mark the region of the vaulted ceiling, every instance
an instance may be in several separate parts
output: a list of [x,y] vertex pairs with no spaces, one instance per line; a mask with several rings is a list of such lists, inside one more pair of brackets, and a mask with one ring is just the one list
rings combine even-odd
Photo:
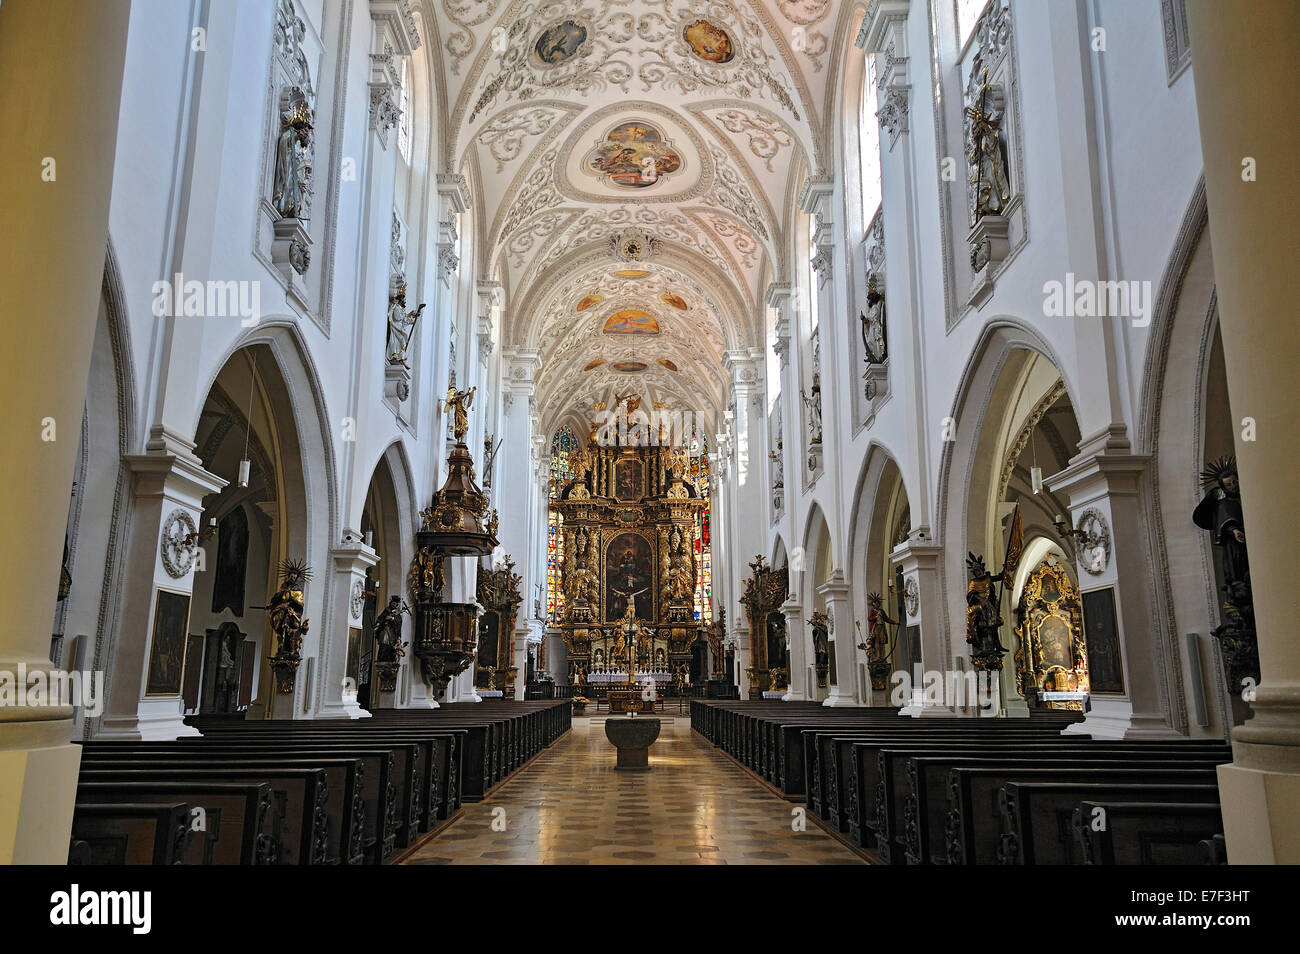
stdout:
[[548,423],[624,392],[714,421],[726,400],[723,352],[763,345],[763,288],[786,273],[788,213],[805,176],[822,174],[827,148],[827,116],[845,47],[852,39],[854,3],[825,0],[423,0],[424,26],[439,59],[446,124],[443,167],[464,173],[472,186],[481,248],[480,277],[500,281],[506,292],[503,344],[540,349],[538,400]]

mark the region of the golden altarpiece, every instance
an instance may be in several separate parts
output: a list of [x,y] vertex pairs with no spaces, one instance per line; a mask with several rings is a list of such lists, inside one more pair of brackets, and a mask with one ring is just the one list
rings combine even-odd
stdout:
[[1088,659],[1082,624],[1082,614],[1079,593],[1063,565],[1050,556],[1041,562],[1029,575],[1016,610],[1016,661],[1018,689],[1031,706],[1082,710],[1080,701],[1044,699],[1046,693],[1089,692]]
[[789,674],[787,622],[781,608],[789,595],[788,568],[771,568],[760,554],[750,564],[751,576],[745,580],[740,602],[745,606],[749,621],[751,637],[751,665],[747,670],[749,677],[749,698],[754,699],[760,698],[763,691],[776,691],[786,688]]
[[697,518],[707,503],[687,479],[687,454],[681,447],[603,445],[593,440],[573,458],[574,477],[563,485],[552,505],[562,518],[562,579],[566,607],[558,627],[569,654],[569,678],[573,685],[583,685],[591,673],[657,670],[672,673],[678,680],[690,671],[693,644],[706,635],[704,626],[694,618],[696,584],[695,537]]

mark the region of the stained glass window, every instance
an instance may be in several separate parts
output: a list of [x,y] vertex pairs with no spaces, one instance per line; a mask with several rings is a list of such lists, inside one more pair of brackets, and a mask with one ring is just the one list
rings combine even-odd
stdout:
[[[562,620],[564,611],[563,574],[563,554],[562,515],[553,506],[548,508],[547,562],[547,620],[549,625],[556,625]],[[577,439],[569,427],[565,426],[556,433],[552,441],[548,495],[550,502],[556,500],[564,484],[574,476],[572,458],[580,449]]]
[[689,478],[706,504],[699,512],[696,519],[695,541],[696,585],[694,601],[694,619],[708,626],[712,623],[711,600],[712,589],[711,580],[710,481],[705,436],[697,433],[688,449],[690,461]]

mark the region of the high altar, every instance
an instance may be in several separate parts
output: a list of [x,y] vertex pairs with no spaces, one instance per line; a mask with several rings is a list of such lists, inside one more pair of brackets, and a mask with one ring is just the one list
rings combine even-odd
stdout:
[[[553,504],[561,518],[565,610],[559,628],[569,651],[569,675],[573,685],[583,684],[590,672],[628,670],[632,652],[636,671],[689,672],[693,643],[705,636],[704,626],[693,618],[696,575],[694,535],[697,515],[706,505],[695,486],[685,479],[688,458],[682,448],[605,446],[592,439],[575,460],[575,477],[564,485]],[[634,639],[625,638],[627,619],[640,623]]]

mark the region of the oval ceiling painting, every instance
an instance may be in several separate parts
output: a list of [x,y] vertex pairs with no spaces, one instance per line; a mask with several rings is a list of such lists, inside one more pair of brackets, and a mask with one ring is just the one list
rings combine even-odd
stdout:
[[659,334],[659,326],[656,318],[648,313],[639,309],[623,309],[611,314],[606,321],[603,329],[604,333],[619,334]]
[[621,269],[615,271],[613,274],[620,278],[629,279],[637,279],[642,278],[649,274],[649,270],[637,269]]
[[578,302],[575,309],[578,313],[586,310],[601,302],[603,300],[601,295],[592,294],[584,297]]
[[583,371],[589,371],[602,365],[605,363],[605,359],[597,359],[590,362],[584,367]]
[[672,372],[678,372],[678,367],[671,359],[661,358],[657,359],[657,363],[666,369]]
[[542,63],[551,66],[558,65],[570,59],[580,51],[588,36],[587,29],[576,21],[569,19],[556,24],[543,31],[536,40],[534,50],[537,57]]
[[684,38],[696,57],[707,62],[721,64],[729,63],[734,58],[735,50],[728,32],[707,20],[699,19],[687,26],[684,32]]
[[661,296],[661,300],[672,307],[683,311],[687,310],[688,306],[685,300],[679,295],[666,293]]
[[643,372],[647,367],[645,363],[632,361],[614,363],[612,367],[617,371],[625,373],[634,373]]
[[643,188],[653,185],[661,179],[682,169],[682,158],[673,145],[664,138],[658,129],[646,122],[624,122],[609,131],[604,139],[586,159],[585,170],[617,186],[634,189]]

